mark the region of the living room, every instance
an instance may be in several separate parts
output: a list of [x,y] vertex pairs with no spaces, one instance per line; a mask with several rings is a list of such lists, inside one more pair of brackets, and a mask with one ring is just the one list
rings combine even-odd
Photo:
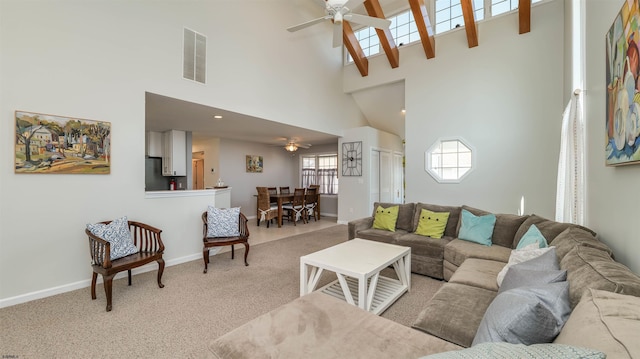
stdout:
[[[145,92],[151,92],[341,136],[343,141],[360,141],[350,130],[369,125],[351,95],[376,86],[405,81],[405,201],[460,205],[465,204],[501,213],[516,213],[524,196],[524,212],[554,218],[556,184],[562,112],[573,91],[571,45],[572,22],[571,1],[549,0],[531,7],[531,33],[518,35],[516,14],[510,14],[478,24],[480,46],[469,48],[462,28],[436,37],[436,58],[427,59],[419,45],[401,47],[399,68],[391,69],[385,56],[369,58],[369,76],[361,77],[354,65],[343,66],[341,49],[332,49],[330,28],[320,26],[290,35],[284,28],[319,15],[317,6],[310,1],[197,2],[91,2],[52,1],[30,2],[9,0],[0,2],[1,107],[4,120],[0,126],[3,147],[0,171],[0,302],[6,306],[89,286],[91,274],[84,225],[124,215],[162,227],[167,265],[200,257],[201,222],[198,215],[207,206],[207,201],[155,201],[144,198],[144,175]],[[606,104],[604,38],[623,1],[584,1],[584,79],[586,140],[586,222],[616,254],[616,259],[640,274],[640,231],[633,215],[640,200],[640,166],[605,167],[603,134]],[[112,122],[113,161],[110,175],[29,175],[13,173],[14,113],[19,110]],[[438,184],[424,169],[425,152],[439,138],[461,136],[477,150],[477,168],[459,184]],[[207,86],[182,80],[182,31],[185,26],[206,34],[212,46]],[[370,215],[367,188],[355,177],[341,178],[337,221],[341,223]]]

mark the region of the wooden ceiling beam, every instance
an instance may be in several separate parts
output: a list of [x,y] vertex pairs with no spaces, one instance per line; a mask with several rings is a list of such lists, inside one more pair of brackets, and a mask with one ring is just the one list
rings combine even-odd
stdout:
[[472,3],[472,0],[461,0],[461,3],[463,14],[468,43],[469,48],[478,46],[477,25],[475,21],[474,11]]
[[519,34],[522,34],[530,32],[531,24],[531,0],[519,0]]
[[[397,68],[399,65],[399,52],[392,35],[390,29],[381,29],[375,28],[376,32],[379,38],[381,46],[382,46],[385,53],[392,68]],[[367,0],[363,3],[369,16],[385,19],[385,17],[381,6],[378,0]]]
[[435,45],[434,32],[429,19],[427,10],[423,0],[409,0],[410,7],[417,27],[423,48],[428,59],[435,57]]
[[351,26],[348,21],[342,21],[343,29],[343,39],[344,45],[353,59],[355,64],[359,71],[362,77],[368,76],[368,60],[365,55],[355,35]]

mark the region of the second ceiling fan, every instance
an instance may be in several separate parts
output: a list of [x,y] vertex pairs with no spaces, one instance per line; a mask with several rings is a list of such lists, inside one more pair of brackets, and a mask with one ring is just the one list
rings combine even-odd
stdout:
[[287,28],[287,31],[294,32],[327,20],[333,21],[333,48],[338,47],[342,45],[343,33],[343,20],[371,27],[383,29],[388,29],[392,21],[384,19],[352,13],[352,9],[362,4],[365,0],[325,0],[325,10],[326,16],[312,20]]

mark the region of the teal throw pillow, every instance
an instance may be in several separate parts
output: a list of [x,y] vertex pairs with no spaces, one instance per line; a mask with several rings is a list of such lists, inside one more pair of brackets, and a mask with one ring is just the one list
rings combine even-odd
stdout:
[[492,244],[492,235],[496,220],[495,214],[491,214],[480,216],[476,216],[470,212],[462,208],[461,217],[462,222],[460,228],[458,236],[459,239],[465,240],[489,246]]
[[548,247],[547,241],[540,231],[535,225],[531,225],[530,227],[521,239],[516,248],[517,249],[521,249],[529,245],[536,243],[538,244],[538,248],[544,248]]

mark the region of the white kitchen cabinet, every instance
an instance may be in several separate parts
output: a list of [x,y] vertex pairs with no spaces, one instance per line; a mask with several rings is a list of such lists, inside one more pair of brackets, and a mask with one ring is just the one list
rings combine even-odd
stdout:
[[163,132],[162,172],[163,176],[186,176],[186,135],[185,131],[173,130]]
[[148,131],[146,134],[146,155],[149,157],[162,157],[163,155],[162,136],[164,135],[160,132],[152,131]]

